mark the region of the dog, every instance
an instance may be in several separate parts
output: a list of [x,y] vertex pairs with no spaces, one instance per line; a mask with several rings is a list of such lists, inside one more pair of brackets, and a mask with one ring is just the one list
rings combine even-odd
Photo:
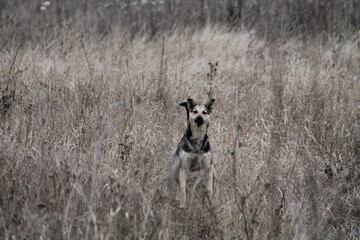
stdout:
[[180,105],[186,108],[187,116],[187,128],[178,146],[173,158],[172,169],[172,176],[177,186],[177,199],[180,203],[180,208],[186,208],[186,180],[188,172],[200,171],[201,179],[205,187],[205,192],[210,199],[212,198],[214,191],[214,185],[215,171],[214,171],[212,155],[208,136],[207,134],[209,126],[210,117],[215,99],[211,99],[204,105],[199,105],[192,99],[187,99],[187,102],[182,102]]

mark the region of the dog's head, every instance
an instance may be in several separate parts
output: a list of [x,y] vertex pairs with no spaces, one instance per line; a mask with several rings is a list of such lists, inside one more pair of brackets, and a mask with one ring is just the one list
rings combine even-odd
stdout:
[[185,107],[187,111],[187,115],[189,123],[194,126],[200,127],[204,125],[204,124],[207,125],[210,119],[210,113],[212,112],[212,108],[214,101],[215,103],[215,98],[208,101],[205,105],[199,105],[195,103],[193,99],[187,99],[187,101],[186,102],[182,102],[180,105]]

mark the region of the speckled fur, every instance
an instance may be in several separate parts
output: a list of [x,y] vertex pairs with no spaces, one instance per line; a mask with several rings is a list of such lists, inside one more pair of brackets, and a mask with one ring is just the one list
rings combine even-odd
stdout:
[[202,181],[205,187],[206,193],[211,199],[214,192],[214,184],[215,172],[213,164],[211,149],[207,133],[209,125],[211,110],[212,112],[212,106],[216,99],[211,99],[204,105],[199,105],[195,103],[193,99],[187,99],[187,101],[180,104],[180,105],[185,107],[187,112],[188,126],[178,146],[173,158],[172,171],[172,176],[177,186],[177,198],[180,202],[180,208],[186,208],[186,184],[187,172],[200,171]]

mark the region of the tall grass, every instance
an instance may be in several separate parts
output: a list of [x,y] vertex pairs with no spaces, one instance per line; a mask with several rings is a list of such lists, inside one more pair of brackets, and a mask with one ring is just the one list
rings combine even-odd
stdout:
[[[61,19],[62,26],[44,21],[44,28],[37,22],[27,22],[32,30],[21,37],[22,25],[2,24],[2,39],[0,77],[0,239],[207,239],[356,239],[360,237],[359,198],[360,175],[359,166],[360,128],[359,123],[360,75],[358,67],[360,62],[360,41],[358,33],[342,38],[327,32],[308,38],[301,34],[289,37],[285,34],[280,38],[263,38],[255,31],[242,30],[207,24],[202,28],[178,28],[153,35],[142,34],[113,28],[105,34],[90,32],[78,27],[85,22],[71,24]],[[169,179],[171,159],[176,146],[186,126],[186,114],[177,104],[189,97],[205,100],[210,95],[217,99],[209,132],[217,175],[217,197],[210,201],[204,197],[195,175],[189,176],[188,192],[192,203],[187,210],[180,210],[172,194],[172,185]],[[69,6],[70,2],[57,7]],[[3,12],[3,22],[7,13]]]

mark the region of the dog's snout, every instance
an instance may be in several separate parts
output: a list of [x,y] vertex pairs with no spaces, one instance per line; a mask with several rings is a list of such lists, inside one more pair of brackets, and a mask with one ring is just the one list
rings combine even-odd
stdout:
[[195,124],[196,122],[198,126],[200,126],[204,123],[204,119],[200,116],[198,117],[194,120],[195,122]]

